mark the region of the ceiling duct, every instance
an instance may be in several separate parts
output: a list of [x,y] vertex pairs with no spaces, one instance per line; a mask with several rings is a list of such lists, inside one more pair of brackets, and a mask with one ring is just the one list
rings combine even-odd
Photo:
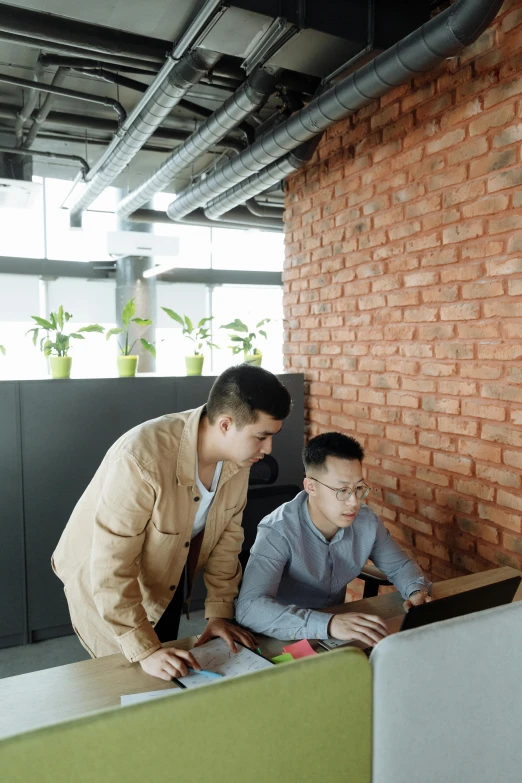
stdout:
[[406,83],[419,74],[441,63],[445,58],[457,55],[477,38],[496,16],[504,0],[457,0],[457,2],[368,63],[317,96],[309,104],[262,137],[232,160],[218,168],[206,178],[182,192],[168,207],[167,212],[171,219],[178,220],[252,176],[314,136],[400,85]]
[[429,19],[429,3],[424,0],[404,0],[400,3],[391,3],[387,0],[323,0],[319,3],[300,0],[233,0],[227,9],[198,41],[198,46],[242,58],[242,66],[247,74],[260,65],[278,67],[321,78],[326,78],[357,56],[382,51],[417,28]]

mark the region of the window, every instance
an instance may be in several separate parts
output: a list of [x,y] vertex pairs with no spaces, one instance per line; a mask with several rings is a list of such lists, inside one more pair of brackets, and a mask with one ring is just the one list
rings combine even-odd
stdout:
[[282,271],[284,258],[284,238],[282,233],[265,232],[252,229],[236,231],[229,229],[212,228],[212,268],[219,269],[262,271]]
[[214,316],[213,341],[220,345],[221,350],[213,350],[213,373],[218,374],[231,365],[243,361],[243,354],[233,355],[230,349],[231,344],[227,336],[228,332],[218,327],[238,318],[252,328],[264,318],[270,318],[271,322],[264,327],[267,333],[268,339],[261,338],[255,345],[263,352],[263,366],[275,373],[283,371],[283,315],[282,288],[278,286],[255,286],[225,285],[214,288],[212,295],[212,312]]

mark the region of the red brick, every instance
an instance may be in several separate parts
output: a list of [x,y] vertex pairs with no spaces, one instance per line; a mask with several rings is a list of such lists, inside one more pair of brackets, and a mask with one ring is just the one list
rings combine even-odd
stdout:
[[443,474],[437,472],[426,468],[422,468],[418,467],[416,470],[416,475],[418,479],[444,487],[448,487],[449,483],[449,480],[447,476]]
[[467,299],[480,299],[481,301],[486,298],[500,296],[504,294],[502,281],[492,282],[481,281],[477,283],[472,283],[462,286],[462,298]]
[[449,560],[449,551],[447,547],[431,539],[426,538],[421,535],[417,535],[415,538],[416,547],[421,550],[421,551],[444,560]]
[[385,491],[384,496],[385,502],[389,505],[395,506],[410,511],[414,511],[416,504],[414,500],[404,498],[397,494],[389,491]]
[[462,415],[466,416],[482,418],[494,421],[505,421],[505,409],[497,406],[477,404],[468,400],[462,400]]
[[484,424],[482,428],[482,439],[484,440],[496,442],[515,447],[522,447],[522,432],[519,432],[508,427],[503,427],[494,425]]
[[508,465],[518,468],[522,470],[522,453],[508,450],[504,450],[503,457],[503,462]]
[[476,469],[476,474],[478,478],[481,478],[496,484],[509,487],[516,488],[520,488],[520,475],[494,467],[480,464],[477,464]]
[[459,528],[465,532],[470,534],[475,538],[480,538],[490,543],[498,543],[499,539],[498,530],[495,528],[482,522],[461,517],[458,517],[456,521]]
[[430,449],[436,449],[443,450],[446,452],[455,452],[456,446],[453,440],[449,436],[441,434],[437,432],[419,432],[419,444]]
[[478,431],[478,423],[471,421],[466,421],[462,420],[457,417],[439,417],[437,424],[439,431],[463,435],[470,437],[476,436]]
[[472,474],[473,463],[471,459],[461,456],[454,456],[438,452],[433,454],[433,463],[435,467],[468,476]]
[[522,402],[522,388],[520,387],[501,384],[483,384],[481,391],[481,396],[504,400],[514,402]]
[[398,441],[404,443],[411,444],[415,444],[415,433],[409,428],[394,426],[388,426],[386,429],[386,438],[393,441]]
[[399,516],[400,522],[410,528],[418,532],[429,536],[433,536],[433,526],[423,520],[418,519],[402,513]]
[[461,439],[458,440],[458,449],[459,453],[475,458],[473,459],[483,460],[488,462],[499,463],[501,462],[501,449],[499,448],[484,444],[480,441],[472,441]]
[[419,427],[423,429],[432,430],[436,429],[436,418],[422,411],[414,410],[404,410],[402,413],[402,419],[404,424],[412,426]]
[[522,531],[522,517],[508,513],[494,506],[488,506],[482,503],[478,503],[478,512],[481,519],[486,519],[512,531],[518,533]]
[[484,227],[482,221],[473,221],[475,222],[461,223],[443,230],[443,244],[450,244],[460,242],[481,236],[484,234]]
[[522,556],[522,537],[516,537],[512,535],[504,533],[502,538],[503,546],[507,549],[520,556]]
[[402,459],[408,460],[417,464],[426,465],[430,465],[431,459],[431,452],[414,446],[399,446],[399,457]]
[[424,324],[419,326],[419,340],[444,340],[452,338],[454,334],[454,326],[451,324]]
[[477,547],[478,554],[482,557],[498,566],[505,567],[511,567],[520,570],[520,560],[513,556],[499,549],[495,549],[479,543]]

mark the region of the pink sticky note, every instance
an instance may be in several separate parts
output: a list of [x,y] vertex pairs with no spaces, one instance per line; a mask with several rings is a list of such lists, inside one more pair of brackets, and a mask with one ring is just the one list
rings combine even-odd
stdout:
[[294,659],[298,659],[318,654],[311,646],[308,641],[305,639],[291,645],[289,645],[283,648],[284,652],[291,654]]

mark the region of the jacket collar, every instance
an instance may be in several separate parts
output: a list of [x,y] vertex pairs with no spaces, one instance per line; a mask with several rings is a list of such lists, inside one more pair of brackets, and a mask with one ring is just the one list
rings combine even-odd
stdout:
[[[206,411],[206,404],[191,411],[185,423],[179,445],[176,472],[177,479],[179,484],[187,486],[194,486],[196,483],[196,458],[199,428],[199,424],[201,417]],[[241,469],[236,463],[228,460],[224,460],[219,485],[220,486]]]

